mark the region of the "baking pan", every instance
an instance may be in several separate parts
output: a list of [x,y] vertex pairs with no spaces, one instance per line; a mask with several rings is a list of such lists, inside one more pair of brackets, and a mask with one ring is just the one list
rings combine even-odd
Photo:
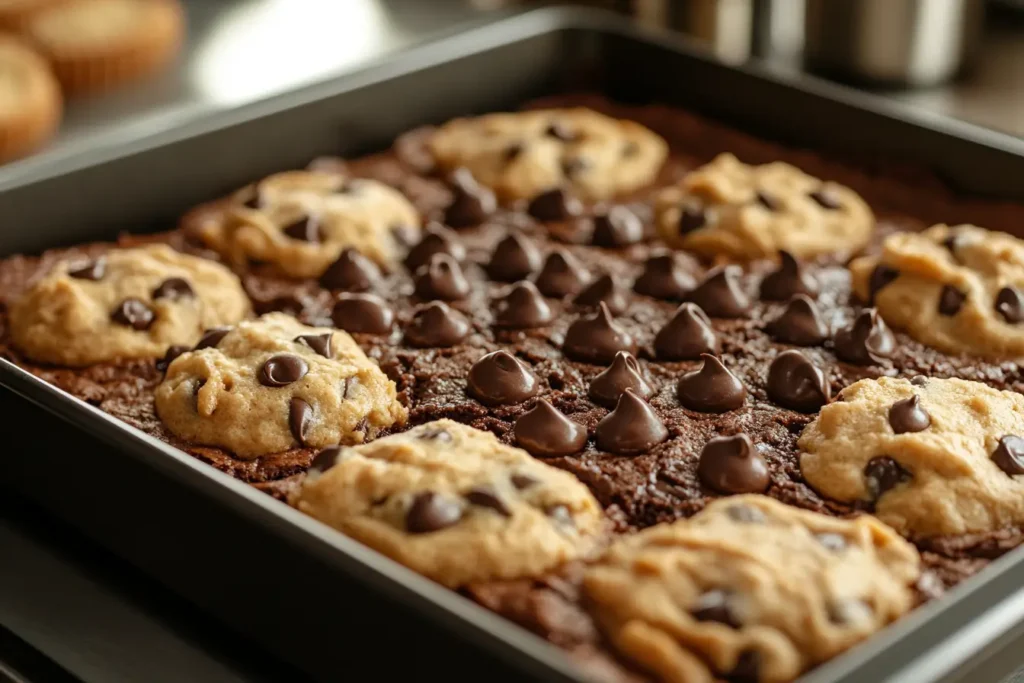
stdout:
[[[358,154],[380,148],[405,129],[459,115],[511,108],[528,99],[573,90],[599,91],[624,102],[676,104],[769,138],[835,153],[867,153],[930,165],[962,191],[1024,200],[1024,141],[953,120],[928,118],[912,109],[815,80],[774,74],[760,67],[727,68],[689,47],[681,37],[644,31],[614,15],[588,10],[543,9],[477,26],[349,75],[199,121],[94,159],[83,158],[0,184],[0,215],[8,228],[0,236],[0,255],[171,226],[185,209],[270,172],[300,165],[323,153]],[[0,461],[0,483],[76,526],[192,602],[317,680],[332,680],[370,664],[374,677],[387,679],[411,671],[439,671],[452,678],[583,680],[562,653],[508,622],[443,589],[249,487],[55,389],[7,362],[0,361],[0,418],[6,447]],[[1019,664],[1012,647],[1024,630],[1024,553],[1008,554],[940,600],[925,605],[869,641],[804,677],[807,683],[899,682],[994,680]]]

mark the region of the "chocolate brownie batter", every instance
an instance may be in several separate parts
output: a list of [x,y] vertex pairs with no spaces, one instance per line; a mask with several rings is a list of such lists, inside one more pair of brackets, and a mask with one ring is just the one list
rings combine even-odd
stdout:
[[[925,171],[872,163],[845,163],[755,139],[679,110],[661,107],[629,108],[582,96],[541,102],[533,106],[584,105],[644,124],[669,141],[671,153],[655,185],[616,202],[585,203],[558,190],[497,208],[476,184],[434,172],[423,146],[429,129],[407,132],[388,152],[344,163],[353,176],[379,180],[401,190],[428,220],[422,240],[406,238],[405,267],[385,272],[356,253],[346,252],[319,280],[290,280],[255,262],[241,277],[257,313],[285,311],[309,325],[345,328],[395,383],[412,425],[447,417],[490,432],[579,477],[603,505],[620,533],[695,514],[717,496],[752,489],[801,508],[844,516],[854,509],[819,497],[801,478],[795,441],[823,403],[856,380],[884,376],[960,377],[1015,391],[1024,390],[1019,364],[943,354],[900,333],[885,332],[852,296],[848,270],[835,260],[756,262],[741,270],[670,253],[655,238],[652,194],[723,150],[753,164],[783,159],[811,174],[850,186],[870,204],[879,222],[868,253],[895,230],[920,230],[934,222],[968,222],[1010,232],[1024,222],[1024,206],[957,197]],[[153,394],[165,364],[149,361],[103,363],[77,371],[29,363],[8,341],[6,306],[58,259],[99,254],[111,245],[87,245],[31,257],[15,256],[0,262],[0,354],[81,399],[273,495],[284,497],[316,455],[308,448],[244,460],[222,450],[183,443],[168,432],[154,413]],[[601,676],[632,677],[606,653],[594,625],[577,603],[578,571],[570,567],[555,577],[469,586],[465,593],[572,652]],[[923,600],[968,576],[1021,542],[1020,529],[1003,529],[989,534],[915,539],[931,572],[919,588]],[[201,246],[186,222],[170,234],[119,237],[118,247],[161,241],[188,253],[218,258]],[[592,441],[580,452],[584,439],[558,413],[585,427]],[[814,382],[797,386],[791,377],[807,375],[807,359]],[[680,307],[683,294],[696,287],[687,298],[703,308]],[[773,358],[796,345],[804,356]],[[533,283],[516,284],[533,272]]]

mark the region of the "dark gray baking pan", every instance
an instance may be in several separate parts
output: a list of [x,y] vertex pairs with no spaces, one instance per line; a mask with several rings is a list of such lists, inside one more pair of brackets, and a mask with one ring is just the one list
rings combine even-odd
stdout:
[[[357,73],[196,122],[96,159],[83,158],[0,185],[0,255],[114,236],[120,230],[166,229],[188,207],[273,171],[299,166],[323,153],[358,154],[383,147],[402,130],[464,114],[511,108],[530,98],[572,90],[599,91],[621,101],[674,103],[772,139],[840,153],[854,151],[929,164],[962,190],[1024,200],[1024,141],[954,121],[927,119],[909,109],[821,82],[777,76],[761,69],[724,67],[690,48],[678,37],[645,33],[612,15],[583,10],[545,9],[503,19],[409,51]],[[183,597],[317,680],[332,680],[369,665],[375,678],[389,680],[408,670],[442,672],[451,679],[583,680],[562,652],[454,594],[440,588],[262,494],[0,361],[0,421],[5,447],[0,458],[0,484],[73,524]],[[1024,552],[1006,556],[940,600],[927,605],[864,644],[804,677],[807,683],[900,682],[995,680],[1020,662],[1012,647],[1024,630]]]

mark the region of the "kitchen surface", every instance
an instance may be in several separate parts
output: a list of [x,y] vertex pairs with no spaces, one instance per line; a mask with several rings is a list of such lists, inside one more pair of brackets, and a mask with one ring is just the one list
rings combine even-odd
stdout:
[[[56,139],[36,154],[0,167],[0,190],[122,153],[124,144],[145,146],[148,137],[201,118],[352,72],[393,52],[486,23],[496,15],[522,12],[524,3],[477,0],[226,0],[222,2],[187,1],[188,42],[173,67],[134,87],[69,103]],[[137,571],[26,502],[0,493],[0,682],[33,683],[56,681],[302,681],[302,675],[225,631],[168,594]],[[938,121],[949,116],[1011,136],[1024,136],[1024,12],[1004,3],[992,3],[984,30],[968,52],[963,77],[921,87],[902,88],[890,82],[866,86],[871,92],[915,108]],[[683,3],[640,1],[591,3],[630,13],[653,32],[684,32],[731,64],[758,57],[777,74],[790,78],[802,73],[801,51],[806,39],[799,19],[814,0],[747,0]]]

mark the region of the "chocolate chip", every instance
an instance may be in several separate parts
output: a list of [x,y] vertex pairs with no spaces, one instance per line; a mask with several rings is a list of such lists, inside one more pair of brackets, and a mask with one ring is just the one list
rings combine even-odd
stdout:
[[642,241],[644,234],[644,230],[642,222],[631,210],[624,206],[614,206],[606,213],[595,216],[594,221],[594,229],[592,237],[593,244],[604,247],[621,247],[630,245]]
[[252,210],[257,210],[261,208],[262,204],[262,194],[258,187],[253,187],[248,197],[241,205]]
[[100,257],[96,259],[77,266],[72,268],[68,271],[68,275],[73,278],[94,281],[102,279],[106,272],[107,262],[105,257]]
[[349,332],[379,335],[387,334],[391,331],[394,319],[393,310],[379,297],[372,294],[342,292],[338,297],[333,307],[331,316],[335,327]]
[[525,281],[512,286],[503,297],[498,300],[495,305],[495,325],[508,328],[521,329],[539,327],[549,324],[553,319],[552,310],[533,283]]
[[556,139],[565,143],[572,143],[578,140],[577,135],[563,123],[559,121],[553,121],[545,131],[545,135]]
[[525,145],[520,142],[510,144],[505,150],[504,155],[504,160],[506,164],[510,163],[520,156],[525,149]]
[[569,326],[565,336],[562,348],[564,353],[572,359],[595,363],[610,363],[618,351],[628,351],[635,354],[636,344],[632,336],[615,323],[606,304],[601,301],[598,311],[591,315],[580,317]]
[[614,407],[623,393],[628,389],[632,390],[640,398],[647,399],[652,395],[653,390],[642,374],[640,367],[635,357],[626,351],[621,351],[616,354],[610,366],[595,377],[589,385],[588,395],[594,402],[607,407]]
[[206,330],[201,338],[193,350],[196,351],[207,348],[216,347],[220,342],[233,328],[226,326],[212,328]]
[[463,261],[466,256],[465,248],[454,232],[435,222],[427,225],[422,238],[408,253],[405,260],[405,265],[410,271],[414,271],[420,267],[428,263],[435,254],[447,254],[457,261]]
[[282,387],[302,379],[308,373],[308,365],[301,357],[291,354],[277,354],[266,360],[258,373],[258,379],[261,384],[268,387]]
[[444,348],[452,346],[460,342],[469,334],[471,326],[463,315],[442,302],[436,301],[418,307],[404,331],[405,344],[416,347],[433,347]]
[[920,432],[928,428],[932,422],[928,413],[921,408],[919,395],[914,395],[909,398],[897,401],[890,407],[888,414],[888,421],[895,434]]
[[780,353],[772,362],[767,375],[766,390],[769,399],[782,406],[802,413],[813,413],[828,402],[830,397],[830,386],[822,370],[814,365],[806,356],[794,349]]
[[472,397],[488,406],[518,403],[537,394],[540,388],[536,375],[521,361],[506,351],[500,350],[483,355],[470,369],[467,378],[467,391]]
[[465,498],[473,505],[490,509],[505,517],[509,517],[513,514],[506,504],[491,487],[484,487],[482,486],[471,489],[465,494]]
[[596,428],[596,441],[598,448],[612,453],[624,455],[635,455],[645,452],[668,438],[668,430],[651,406],[630,390],[626,390],[620,397],[614,410],[601,419]]
[[306,446],[306,433],[313,416],[313,411],[309,404],[304,400],[294,396],[290,401],[289,406],[289,427],[292,434],[299,445]]
[[333,333],[327,333],[312,335],[299,335],[293,341],[306,345],[316,353],[326,358],[332,358],[333,354],[332,345]]
[[156,361],[155,366],[158,371],[165,372],[171,363],[179,356],[189,350],[188,346],[180,345],[171,345],[167,350],[163,358]]
[[687,302],[681,305],[670,320],[659,330],[654,339],[654,347],[659,360],[691,360],[700,358],[702,354],[716,354],[719,347],[717,338],[705,313],[695,304]]
[[633,289],[638,293],[660,299],[667,300],[680,300],[686,297],[695,286],[695,281],[691,274],[684,269],[674,254],[670,253],[663,253],[652,256],[646,260],[643,272],[634,282]]
[[846,549],[847,545],[846,538],[840,534],[831,532],[824,532],[815,534],[815,539],[825,548],[831,552],[838,553]]
[[451,526],[460,521],[463,513],[461,507],[453,501],[447,499],[432,491],[427,491],[417,494],[414,498],[406,516],[406,530],[413,534],[435,532]]
[[540,268],[541,264],[541,255],[532,241],[517,232],[511,232],[496,245],[487,267],[487,272],[492,279],[507,282],[517,281],[525,278]]
[[469,293],[470,285],[457,261],[447,254],[434,254],[428,263],[420,267],[416,272],[414,278],[416,295],[424,299],[429,300],[433,299],[454,300],[465,298]]
[[838,625],[847,625],[863,623],[872,619],[873,612],[870,606],[862,600],[853,598],[839,599],[830,602],[827,606],[827,611],[830,621]]
[[590,165],[589,161],[582,157],[576,156],[563,159],[561,165],[562,172],[565,177],[570,179],[587,169]]
[[1024,299],[1018,289],[1014,287],[1004,287],[997,294],[995,305],[995,309],[1004,319],[1007,323],[1014,324],[1021,322],[1024,318]]
[[941,291],[938,309],[940,314],[946,316],[952,316],[957,314],[965,301],[966,295],[951,285],[945,285]]
[[563,188],[555,188],[534,196],[528,206],[528,213],[535,218],[542,221],[561,221],[580,215],[583,211],[582,203]]
[[752,493],[762,493],[768,488],[770,481],[767,463],[746,434],[738,434],[733,436],[718,437],[711,440],[703,447],[698,464],[697,472],[704,485],[720,493],[729,494]]
[[152,299],[157,299],[166,298],[176,300],[194,297],[195,294],[188,281],[183,278],[176,277],[164,280],[160,285],[153,290],[152,295]]
[[842,208],[842,203],[835,193],[826,188],[822,187],[809,193],[809,197],[823,208],[830,210],[837,210]]
[[869,304],[873,304],[877,293],[896,279],[899,275],[899,271],[886,265],[879,264],[872,272],[869,278]]
[[700,368],[682,376],[677,385],[677,395],[681,404],[692,410],[709,413],[721,413],[737,409],[743,405],[747,392],[742,382],[725,367],[717,357],[705,353],[701,355],[703,362]]
[[539,291],[547,296],[556,297],[562,297],[577,293],[590,278],[589,274],[568,251],[561,249],[556,249],[549,254],[534,281]]
[[791,299],[781,313],[767,324],[766,330],[775,341],[802,346],[815,346],[823,344],[829,333],[828,327],[822,319],[813,301],[805,295],[801,294]]
[[415,434],[419,439],[431,441],[436,441],[451,442],[453,439],[451,433],[442,427],[428,424],[417,430]]
[[870,460],[864,468],[864,477],[866,489],[871,500],[876,501],[883,494],[901,483],[910,480],[912,475],[891,457],[885,456],[879,456]]
[[764,191],[758,191],[756,194],[756,202],[769,211],[774,212],[781,210],[782,206],[778,199],[772,195]]
[[539,483],[539,480],[529,475],[518,473],[511,475],[510,480],[513,486],[518,490],[523,490]]
[[761,524],[767,522],[764,513],[759,509],[746,505],[737,504],[731,506],[726,510],[726,514],[734,521],[742,523]]
[[816,281],[788,251],[779,251],[780,263],[779,268],[768,274],[762,279],[760,287],[760,299],[774,301],[784,301],[801,294],[814,298],[820,290]]
[[376,264],[352,247],[343,250],[337,259],[328,267],[320,278],[319,282],[322,287],[333,290],[358,291],[365,291],[372,288],[382,275]]
[[762,656],[759,650],[751,649],[746,649],[740,653],[732,670],[728,675],[728,679],[730,683],[760,683],[761,679],[760,672],[762,664]]
[[861,310],[851,326],[836,332],[833,341],[836,353],[840,359],[852,363],[863,365],[881,362],[893,354],[895,346],[895,338],[875,309]]
[[942,245],[949,251],[951,256],[956,260],[957,256],[957,251],[961,242],[960,238],[957,234],[952,234],[944,240],[943,239]]
[[482,223],[497,210],[497,201],[493,191],[479,184],[467,168],[459,168],[451,174],[449,181],[452,186],[453,198],[445,211],[445,222],[454,227],[468,227]]
[[321,240],[321,234],[319,222],[317,219],[311,216],[306,216],[282,228],[282,232],[289,237],[296,240],[312,243],[319,243]]
[[721,623],[736,629],[742,628],[742,624],[735,612],[732,605],[733,599],[731,593],[721,589],[711,589],[701,594],[690,608],[690,613],[694,619],[700,622],[714,622]]
[[[569,419],[545,400],[540,399],[534,408],[520,416],[514,424],[513,433],[517,445],[536,457],[553,457],[569,455],[580,451],[585,446],[588,434],[585,427]],[[518,475],[514,475],[513,484],[520,488],[515,479]]]
[[749,299],[742,289],[739,283],[740,269],[735,266],[720,266],[709,271],[702,283],[688,295],[688,300],[698,305],[711,317],[736,318],[744,316],[749,310],[751,305]]
[[322,450],[314,456],[308,471],[309,474],[321,474],[331,469],[337,464],[342,451],[341,446],[330,446]]
[[998,445],[992,454],[992,460],[1002,471],[1011,476],[1024,474],[1024,439],[1015,435],[1007,435],[1000,438]]
[[601,302],[605,303],[612,314],[618,315],[625,311],[628,306],[628,294],[611,275],[605,274],[595,280],[585,288],[573,299],[573,303],[582,307],[597,307]]
[[678,223],[678,231],[680,236],[684,236],[692,232],[705,226],[708,222],[708,215],[706,210],[703,205],[694,199],[690,199],[683,204],[680,208],[680,217]]
[[151,326],[155,319],[155,314],[144,302],[136,298],[127,298],[120,303],[111,314],[111,320],[119,324],[129,326],[138,331],[146,330]]

